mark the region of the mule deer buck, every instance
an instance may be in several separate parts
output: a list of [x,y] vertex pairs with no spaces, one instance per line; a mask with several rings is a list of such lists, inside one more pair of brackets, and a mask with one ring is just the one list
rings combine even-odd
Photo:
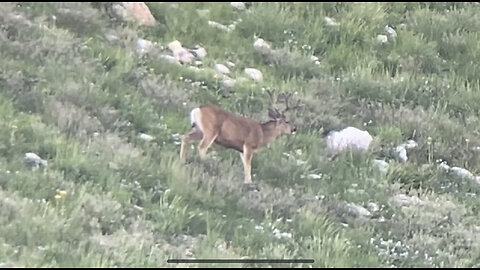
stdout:
[[[277,103],[281,102],[285,102],[285,109],[281,112],[272,105],[268,110],[269,121],[262,123],[255,120],[226,111],[216,105],[203,105],[193,109],[190,113],[190,118],[192,126],[192,130],[183,136],[181,145],[180,158],[186,162],[186,153],[189,142],[199,140],[198,149],[199,155],[203,160],[206,156],[207,152],[210,147],[214,143],[228,149],[232,149],[239,152],[243,163],[244,171],[244,185],[248,187],[256,187],[252,182],[251,171],[252,156],[280,135],[285,134],[291,134],[296,131],[296,127],[286,119],[285,113],[300,107],[300,99],[294,107],[289,106],[289,101],[291,94],[286,95],[282,94],[277,99]],[[273,104],[274,104],[274,97],[271,91],[267,91]]]

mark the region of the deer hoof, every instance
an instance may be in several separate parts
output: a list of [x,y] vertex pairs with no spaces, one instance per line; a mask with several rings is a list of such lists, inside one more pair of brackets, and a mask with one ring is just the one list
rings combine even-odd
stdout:
[[252,183],[244,183],[243,186],[243,190],[246,191],[252,191],[256,192],[260,191],[260,190],[256,184]]

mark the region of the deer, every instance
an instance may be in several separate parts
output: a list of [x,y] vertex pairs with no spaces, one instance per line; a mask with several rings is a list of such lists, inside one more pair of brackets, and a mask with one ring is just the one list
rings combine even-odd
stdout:
[[291,94],[282,94],[277,97],[276,104],[281,102],[285,104],[285,109],[281,112],[274,106],[275,102],[273,93],[267,89],[271,102],[268,112],[269,120],[265,122],[260,122],[251,118],[247,117],[227,111],[214,104],[205,104],[195,108],[190,111],[190,122],[192,127],[191,131],[181,137],[180,159],[184,162],[186,162],[187,147],[191,141],[200,141],[197,148],[200,158],[204,160],[210,147],[214,144],[218,145],[226,149],[232,149],[240,153],[244,171],[244,187],[257,189],[255,184],[252,183],[251,168],[251,164],[254,154],[257,153],[280,135],[289,134],[294,134],[297,130],[295,125],[288,121],[285,115],[286,112],[295,110],[301,107],[300,100],[293,106],[290,106],[289,101]]

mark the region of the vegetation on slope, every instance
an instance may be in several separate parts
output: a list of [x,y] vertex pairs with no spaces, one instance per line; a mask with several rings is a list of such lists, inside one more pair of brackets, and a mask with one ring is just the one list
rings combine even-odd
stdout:
[[[0,264],[4,267],[168,267],[167,258],[196,258],[315,259],[314,267],[479,267],[479,184],[437,169],[437,158],[479,175],[478,153],[480,124],[479,61],[480,6],[476,3],[249,3],[245,11],[234,10],[229,3],[151,3],[147,3],[157,22],[152,28],[121,22],[111,14],[108,3],[5,3],[0,6],[0,246]],[[243,168],[237,152],[212,148],[208,159],[201,162],[192,147],[188,165],[179,161],[179,135],[189,131],[189,110],[203,102],[214,102],[229,110],[265,121],[268,102],[265,89],[293,93],[305,103],[304,109],[290,116],[298,126],[297,135],[280,138],[254,157],[252,172],[261,192],[242,192]],[[325,132],[349,125],[367,130],[377,139],[373,149],[364,154],[346,152],[331,160],[325,145]],[[202,64],[204,71],[196,71],[185,65],[176,65],[162,59],[162,48],[175,39],[190,48],[199,43],[208,53]],[[235,63],[231,77],[242,78],[244,67],[261,69],[264,77],[262,83],[240,78],[232,89],[222,85],[219,78],[205,68],[228,61]],[[411,138],[419,145],[408,152],[408,162],[397,162],[391,149]],[[263,38],[282,54],[267,57],[253,49],[254,36]],[[23,161],[26,152],[32,152],[49,161],[47,167],[32,168]],[[158,43],[155,49],[142,56],[135,52],[137,37]],[[368,207],[376,204],[369,217],[352,214],[350,205]],[[385,34],[384,25],[395,27],[397,35],[380,44],[376,35]],[[236,25],[234,30],[227,32],[212,28],[207,21]],[[390,162],[387,173],[378,172],[372,162],[378,158]],[[150,142],[139,139],[140,132],[155,137]],[[339,25],[327,25],[325,17],[333,18]],[[306,267],[311,264],[285,264],[292,267]],[[319,65],[310,59],[312,55],[319,57]],[[320,179],[310,179],[309,174],[321,175]],[[223,264],[208,264],[203,266],[230,266]]]

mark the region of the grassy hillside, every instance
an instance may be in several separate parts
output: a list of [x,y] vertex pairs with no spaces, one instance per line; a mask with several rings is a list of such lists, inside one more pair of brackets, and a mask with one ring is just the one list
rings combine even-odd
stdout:
[[[0,266],[5,267],[227,267],[239,264],[167,264],[169,258],[315,259],[315,264],[284,264],[291,267],[480,267],[480,183],[438,168],[437,158],[480,175],[480,120],[480,5],[476,3],[247,3],[247,10],[236,10],[228,3],[147,3],[157,22],[153,27],[125,23],[113,16],[109,3],[1,3],[0,8],[0,228]],[[204,102],[214,102],[231,111],[263,121],[267,119],[268,97],[264,90],[293,93],[306,105],[290,117],[298,126],[297,135],[280,137],[253,158],[252,175],[261,192],[242,191],[243,165],[237,152],[214,147],[204,161],[199,159],[193,143],[187,165],[179,161],[179,136],[190,130],[189,111]],[[376,140],[369,153],[344,152],[333,160],[326,150],[325,133],[351,125],[369,131]],[[170,53],[166,45],[177,39],[188,49],[200,44],[208,52],[198,69],[169,62],[162,55]],[[234,62],[230,76],[238,81],[234,87],[226,87],[212,69],[216,63]],[[394,147],[411,139],[419,146],[408,150],[408,162],[396,161]],[[49,162],[47,167],[32,167],[23,160],[26,152],[33,152]],[[253,46],[256,36],[268,41],[276,53],[270,55],[261,54]],[[139,37],[156,43],[144,56],[135,52]],[[259,68],[265,80],[257,83],[245,76],[244,68]],[[373,163],[377,159],[389,162],[388,172],[382,174]],[[230,32],[211,27],[208,21],[234,26]],[[385,24],[397,30],[395,38],[385,33]],[[248,267],[279,266],[275,264],[244,264]],[[155,137],[150,141],[140,139],[141,132]],[[362,216],[357,207],[369,209],[370,215]],[[387,43],[380,42],[377,35],[386,35]],[[325,17],[332,18],[337,24],[328,23]]]

